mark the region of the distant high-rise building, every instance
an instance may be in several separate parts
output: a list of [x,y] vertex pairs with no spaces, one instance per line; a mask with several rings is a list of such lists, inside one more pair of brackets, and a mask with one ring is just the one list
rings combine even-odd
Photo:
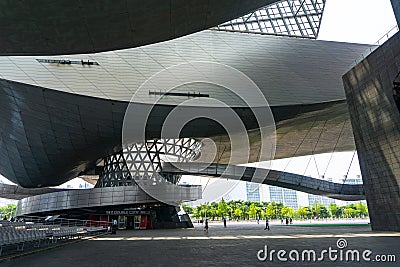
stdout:
[[284,202],[283,201],[284,205],[285,205],[294,209],[297,209],[298,207],[297,191],[289,189],[283,188]]
[[297,210],[298,206],[297,191],[289,189],[273,186],[269,186],[270,200],[272,202],[280,202],[287,206]]
[[325,205],[327,207],[329,207],[330,204],[335,203],[335,200],[331,198],[320,196],[316,195],[308,194],[308,198],[309,206],[311,206],[316,202]]
[[256,202],[260,202],[260,184],[250,182],[246,182],[246,192],[247,200],[249,201]]
[[273,202],[282,202],[282,204],[284,200],[283,197],[283,192],[282,188],[273,186],[269,186],[270,201]]

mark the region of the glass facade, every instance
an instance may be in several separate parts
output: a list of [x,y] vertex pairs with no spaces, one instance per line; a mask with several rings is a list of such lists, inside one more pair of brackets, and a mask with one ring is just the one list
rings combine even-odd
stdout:
[[284,204],[286,206],[296,209],[298,208],[298,204],[297,191],[289,189],[273,186],[269,186],[270,200],[272,202],[280,202]]
[[264,7],[254,12],[222,24],[214,28],[215,30],[241,32],[288,36],[308,38],[317,39],[326,0],[283,0],[281,1]]
[[250,182],[246,182],[246,192],[247,200],[253,202],[260,202],[260,184]]

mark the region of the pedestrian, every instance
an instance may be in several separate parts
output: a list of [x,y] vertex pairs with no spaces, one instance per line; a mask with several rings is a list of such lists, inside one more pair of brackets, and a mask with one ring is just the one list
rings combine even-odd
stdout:
[[116,234],[117,227],[118,223],[116,219],[113,220],[112,230],[112,234]]
[[269,231],[270,230],[269,221],[267,217],[266,219],[266,225],[264,230],[268,230]]
[[290,224],[289,223],[289,219],[287,218],[286,218],[286,225]]
[[294,223],[293,222],[292,218],[290,218],[290,224]]
[[227,225],[226,218],[223,218],[224,229],[225,227],[226,229]]
[[205,225],[204,230],[207,234],[208,232],[209,227],[208,223],[208,219],[205,220]]
[[281,218],[281,224],[283,224],[283,218]]

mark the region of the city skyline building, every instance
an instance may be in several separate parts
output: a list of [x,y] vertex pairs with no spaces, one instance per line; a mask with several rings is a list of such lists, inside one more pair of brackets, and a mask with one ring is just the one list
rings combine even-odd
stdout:
[[246,182],[246,196],[248,201],[256,202],[260,202],[260,187],[261,185],[256,183]]

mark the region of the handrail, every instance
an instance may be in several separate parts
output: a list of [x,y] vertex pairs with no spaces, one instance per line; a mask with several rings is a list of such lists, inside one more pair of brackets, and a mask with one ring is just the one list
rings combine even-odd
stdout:
[[363,60],[374,51],[384,43],[388,40],[395,34],[399,31],[399,26],[397,25],[392,28],[384,35],[377,41],[373,44],[372,44],[370,48],[369,48],[361,54],[361,56],[354,60],[350,66],[349,67],[350,70]]

